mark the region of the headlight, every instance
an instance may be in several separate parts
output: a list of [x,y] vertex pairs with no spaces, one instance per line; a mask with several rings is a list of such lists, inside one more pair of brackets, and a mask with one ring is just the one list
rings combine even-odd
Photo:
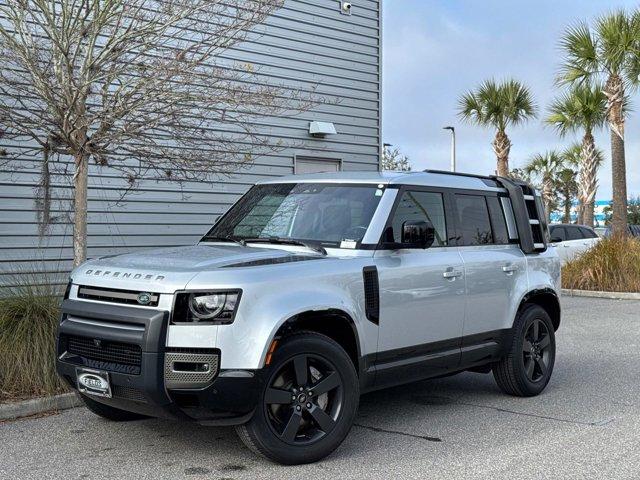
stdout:
[[173,316],[172,323],[193,323],[216,324],[228,324],[233,322],[240,295],[240,291],[214,291],[210,292],[203,292],[181,293],[177,295]]

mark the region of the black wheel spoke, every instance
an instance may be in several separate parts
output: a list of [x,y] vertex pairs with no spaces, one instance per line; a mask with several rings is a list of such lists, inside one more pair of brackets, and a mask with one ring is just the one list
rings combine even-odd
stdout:
[[539,337],[539,325],[540,321],[537,319],[535,319],[533,323],[533,339],[534,341],[538,341]]
[[281,436],[284,441],[290,442],[294,441],[300,426],[302,416],[300,412],[294,410],[291,415],[281,435]]
[[540,349],[544,350],[545,349],[550,345],[550,339],[549,335],[545,335],[539,342],[539,345]]
[[291,392],[273,387],[271,387],[266,390],[265,395],[265,402],[268,404],[288,404],[292,403],[292,396]]
[[316,396],[321,395],[330,391],[340,386],[340,380],[339,375],[335,372],[331,372],[330,374],[320,380],[317,384],[312,387],[313,393]]
[[532,351],[532,346],[531,342],[525,339],[523,343],[523,351],[526,353],[531,353]]
[[296,382],[298,386],[305,386],[308,381],[308,367],[307,356],[301,355],[294,358],[294,368],[295,372]]
[[525,368],[526,374],[529,379],[533,379],[533,376],[535,367],[535,363],[533,359],[532,358],[528,358],[525,362]]
[[538,366],[541,375],[544,375],[547,369],[547,367],[542,357],[540,357],[536,359],[536,363]]
[[315,405],[309,412],[312,417],[322,431],[326,433],[330,431],[334,426],[335,422],[329,415],[320,408]]

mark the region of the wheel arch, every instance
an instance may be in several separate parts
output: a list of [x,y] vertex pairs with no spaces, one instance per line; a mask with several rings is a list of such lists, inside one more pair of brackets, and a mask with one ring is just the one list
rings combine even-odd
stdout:
[[[303,330],[323,334],[335,341],[346,351],[353,363],[357,373],[360,375],[361,369],[361,349],[360,340],[356,324],[352,317],[343,310],[335,308],[328,308],[321,310],[309,310],[298,313],[288,318],[283,322],[270,340],[269,345],[273,345],[273,342],[287,336],[287,334]],[[268,356],[264,362],[268,365]]]
[[554,328],[557,331],[560,325],[561,317],[561,307],[557,293],[552,288],[542,288],[530,291],[523,297],[519,305],[518,310],[519,311],[527,304],[533,304],[538,305],[545,309],[551,318]]

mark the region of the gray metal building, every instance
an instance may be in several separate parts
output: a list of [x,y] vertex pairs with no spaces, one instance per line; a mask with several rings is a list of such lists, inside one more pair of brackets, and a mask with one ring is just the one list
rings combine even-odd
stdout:
[[[146,182],[119,202],[123,182],[117,172],[92,166],[89,179],[88,230],[88,256],[93,257],[161,246],[174,246],[194,243],[227,208],[257,180],[286,174],[333,170],[378,170],[381,149],[381,0],[352,0],[351,14],[342,13],[340,0],[286,0],[284,6],[273,15],[241,46],[225,52],[228,59],[254,64],[260,75],[308,91],[317,86],[317,93],[335,96],[340,100],[290,118],[263,118],[260,127],[266,134],[279,137],[288,147],[275,153],[260,156],[248,169],[214,183],[192,183]],[[51,214],[60,218],[41,239],[38,234],[36,195],[39,171],[35,169],[0,170],[0,286],[13,284],[24,272],[42,271],[37,280],[44,283],[69,271],[72,260],[72,227],[63,203],[55,203]],[[52,183],[54,198],[71,199],[73,193],[68,179],[54,177]],[[337,132],[320,139],[309,134],[311,122],[331,122]],[[0,137],[0,149],[21,147],[3,144]]]

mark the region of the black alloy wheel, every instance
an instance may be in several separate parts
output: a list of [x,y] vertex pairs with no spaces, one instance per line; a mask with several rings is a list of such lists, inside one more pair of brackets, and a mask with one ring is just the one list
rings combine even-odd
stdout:
[[544,378],[547,372],[550,361],[551,351],[551,337],[549,333],[547,325],[539,318],[534,318],[525,333],[523,344],[523,358],[525,370],[528,379],[533,382],[537,382]]
[[359,401],[359,381],[352,359],[339,344],[327,336],[313,332],[304,331],[291,334],[282,340],[277,348],[269,365],[263,370],[264,380],[258,405],[252,417],[247,423],[236,428],[241,440],[253,451],[282,464],[299,464],[315,462],[327,456],[340,445],[349,432],[355,417]]
[[332,431],[339,415],[343,400],[343,391],[342,380],[329,360],[314,354],[299,354],[288,360],[272,375],[264,397],[264,406],[270,426],[283,442],[299,445],[313,443]]
[[534,304],[525,304],[517,313],[512,330],[512,336],[509,348],[504,357],[493,366],[494,377],[500,389],[507,394],[517,396],[534,396],[540,394],[546,387],[551,377],[554,367],[556,350],[554,325],[548,313],[542,306]]

